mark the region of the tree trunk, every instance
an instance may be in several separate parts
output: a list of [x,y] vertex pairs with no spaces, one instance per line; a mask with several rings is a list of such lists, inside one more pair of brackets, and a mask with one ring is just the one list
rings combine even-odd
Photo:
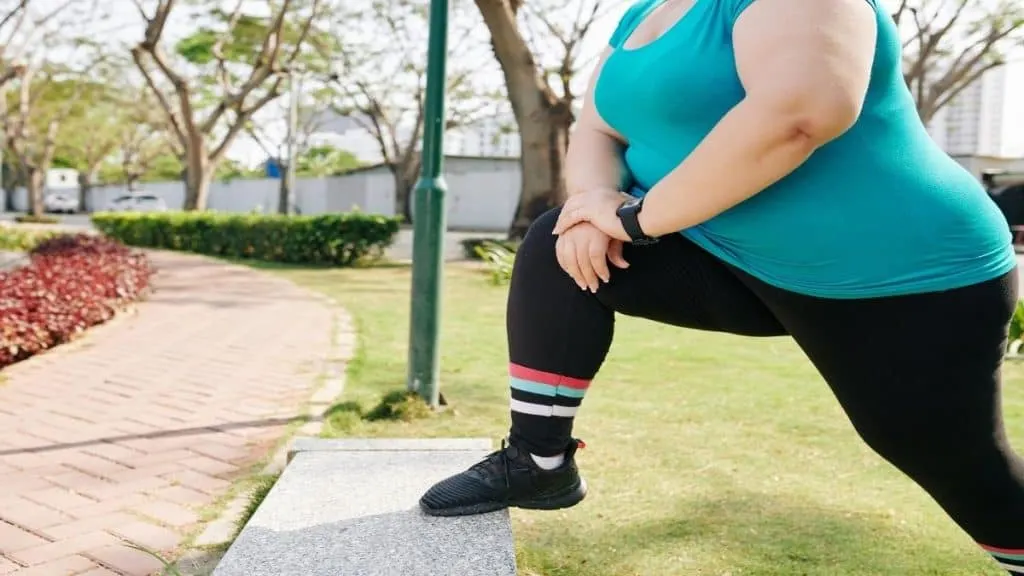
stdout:
[[204,211],[207,206],[209,190],[215,166],[210,164],[202,152],[194,153],[190,152],[187,157],[187,164],[185,172],[185,182],[186,188],[183,209],[187,211]]
[[83,213],[87,211],[87,207],[88,199],[93,189],[94,183],[97,178],[98,169],[91,169],[79,172],[78,177],[79,191],[78,208],[78,212]]
[[521,158],[522,182],[520,200],[508,233],[511,239],[522,238],[532,221],[547,210],[560,204],[565,199],[564,167],[568,138],[568,128],[571,124],[570,94],[560,100],[547,83],[524,37],[519,31],[515,12],[519,5],[518,0],[474,0],[491,34],[493,50],[502,70],[510,101],[520,134],[522,147]]
[[289,212],[289,204],[288,206],[289,195],[287,169],[281,171],[279,179],[279,189],[278,212],[280,214],[287,215]]
[[396,214],[401,216],[405,224],[413,221],[412,206],[413,190],[416,184],[420,167],[420,158],[415,155],[410,155],[410,160],[403,166],[394,163],[390,167],[394,178],[395,190],[395,206]]
[[142,174],[129,171],[125,171],[125,182],[128,193],[135,193],[138,183],[141,178]]
[[27,189],[29,213],[33,216],[40,217],[44,215],[44,201],[45,171],[38,167],[28,167]]
[[4,194],[4,211],[11,212],[15,211],[14,200],[15,192],[19,185],[22,179],[22,175],[20,167],[13,162],[9,162],[5,167],[0,168],[3,178],[2,186]]
[[521,143],[521,170],[522,178],[520,199],[508,235],[511,240],[523,239],[531,223],[547,211],[560,205],[565,200],[566,192],[564,171],[569,129],[568,123],[560,120],[548,110],[541,108],[518,119]]

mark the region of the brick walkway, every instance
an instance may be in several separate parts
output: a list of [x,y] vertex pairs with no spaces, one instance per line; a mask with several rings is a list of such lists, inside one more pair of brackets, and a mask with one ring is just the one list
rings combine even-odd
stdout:
[[149,575],[162,568],[155,559],[125,546],[124,540],[168,555],[198,526],[201,511],[224,493],[232,479],[245,475],[281,436],[289,419],[310,396],[319,362],[330,350],[331,310],[287,282],[264,274],[187,255],[153,254],[158,270],[155,294],[133,314],[102,328],[80,341],[10,367],[0,373],[0,574],[55,576],[72,575]]

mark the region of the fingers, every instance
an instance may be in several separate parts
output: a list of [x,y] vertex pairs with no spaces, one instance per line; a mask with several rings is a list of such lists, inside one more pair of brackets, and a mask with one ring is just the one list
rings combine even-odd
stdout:
[[556,242],[556,256],[560,266],[575,282],[582,291],[587,289],[577,262],[577,249],[574,241],[571,236],[560,236]]
[[[608,265],[608,240],[599,241],[592,239],[588,247],[588,255],[591,268],[596,276],[602,281],[606,283],[610,280],[610,273]],[[594,291],[597,291],[595,286]]]
[[579,201],[574,201],[581,197],[577,196],[569,199],[563,207],[555,226],[552,234],[559,235],[577,224],[588,220],[587,212],[584,206]]
[[624,242],[612,238],[610,242],[607,255],[607,259],[615,266],[621,269],[629,268],[629,264],[624,257],[623,252]]
[[590,252],[593,241],[588,242],[582,242],[576,243],[576,250],[577,264],[581,272],[586,288],[595,293],[600,286],[598,277],[591,262]]

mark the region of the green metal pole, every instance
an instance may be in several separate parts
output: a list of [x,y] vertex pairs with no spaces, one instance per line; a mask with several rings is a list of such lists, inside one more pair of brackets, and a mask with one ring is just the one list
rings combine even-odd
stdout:
[[444,253],[443,244],[446,225],[446,184],[443,177],[443,142],[445,118],[448,0],[431,0],[425,111],[421,169],[421,176],[414,189],[414,222],[412,286],[408,381],[408,390],[417,392],[432,408],[439,405],[439,344]]

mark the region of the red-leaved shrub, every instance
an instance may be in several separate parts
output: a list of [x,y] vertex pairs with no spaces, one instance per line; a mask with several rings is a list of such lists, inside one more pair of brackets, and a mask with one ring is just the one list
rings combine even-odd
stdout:
[[141,298],[147,290],[153,270],[145,255],[131,250],[118,242],[101,237],[82,234],[58,236],[42,242],[32,250],[30,262],[26,265],[0,274],[0,368],[21,360],[72,339],[89,327],[107,321],[128,304]]

